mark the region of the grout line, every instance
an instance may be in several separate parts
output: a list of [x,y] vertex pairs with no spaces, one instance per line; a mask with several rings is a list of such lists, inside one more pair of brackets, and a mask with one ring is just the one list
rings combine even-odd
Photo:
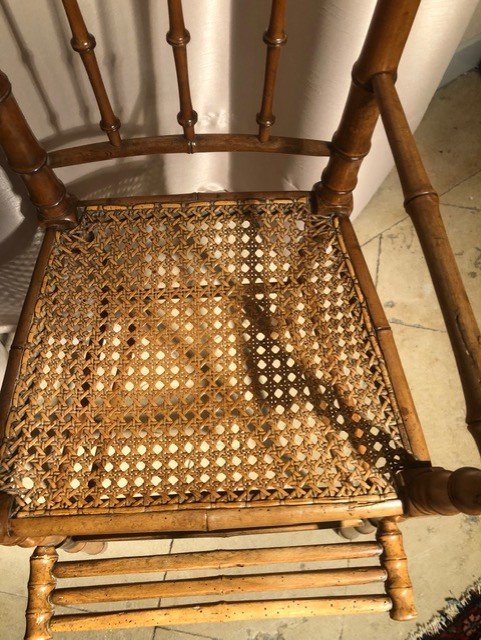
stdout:
[[404,215],[401,219],[384,229],[367,240],[361,244],[361,247],[363,247],[376,238],[399,224],[409,218],[409,216],[408,215]]
[[443,206],[457,208],[465,209],[470,211],[481,212],[481,208],[479,207],[474,206],[470,207],[471,206],[466,206],[449,203],[440,202],[440,205]]
[[176,627],[166,627],[160,626],[162,627],[157,627],[155,628],[164,630],[168,631],[172,631],[173,630],[181,634],[196,638],[203,638],[207,640],[219,640],[219,639],[213,636],[209,636],[204,634],[199,634],[182,630],[181,630]]
[[481,172],[480,168],[472,174],[462,179],[457,183],[450,187],[445,191],[441,193],[438,194],[440,198],[448,193],[455,188],[471,178],[475,176],[479,173],[481,173]]
[[389,324],[396,324],[404,326],[418,329],[422,329],[434,332],[437,332],[446,334],[446,329],[438,329],[430,327],[425,326],[417,323],[406,323],[399,319],[395,318],[389,318]]
[[20,598],[22,598],[26,601],[28,597],[29,596],[20,594],[2,590],[0,590],[0,594],[8,595]]

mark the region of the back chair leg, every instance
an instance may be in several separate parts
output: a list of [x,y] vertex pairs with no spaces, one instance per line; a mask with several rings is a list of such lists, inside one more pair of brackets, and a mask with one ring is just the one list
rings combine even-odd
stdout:
[[75,553],[82,552],[91,555],[97,555],[103,553],[107,548],[107,542],[103,541],[90,541],[80,540],[73,538],[67,538],[61,546],[60,548],[67,553]]
[[37,208],[40,221],[46,226],[53,226],[59,228],[71,227],[77,225],[77,208],[75,198],[68,194],[64,185],[47,164],[47,152],[41,147],[27,123],[24,116],[12,94],[11,84],[6,75],[0,71],[0,145],[5,153],[10,167],[15,173],[19,174],[25,184],[32,202]]
[[398,0],[394,2],[378,2],[371,23],[361,54],[353,69],[351,87],[338,129],[333,137],[329,161],[322,175],[322,179],[314,188],[318,208],[320,212],[331,212],[335,210],[349,214],[352,209],[352,192],[356,186],[358,173],[363,159],[369,152],[372,136],[379,114],[375,96],[372,90],[371,81],[374,75],[383,72],[396,72],[407,39],[421,0]]
[[30,577],[28,585],[28,599],[26,615],[26,627],[25,640],[49,640],[53,638],[49,625],[54,612],[54,607],[50,600],[50,595],[56,584],[52,571],[58,557],[54,546],[41,546],[36,548],[30,559]]

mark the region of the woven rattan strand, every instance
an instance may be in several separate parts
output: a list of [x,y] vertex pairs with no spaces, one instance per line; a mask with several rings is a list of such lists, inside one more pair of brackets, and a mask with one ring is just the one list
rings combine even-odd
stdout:
[[87,207],[78,228],[57,233],[35,310],[7,425],[1,458],[3,462],[1,489],[15,495],[18,516],[92,512],[96,510],[160,508],[166,505],[221,506],[231,503],[349,500],[396,495],[394,476],[408,453],[403,443],[403,427],[379,345],[336,219],[315,216],[306,197],[292,199],[227,201]]

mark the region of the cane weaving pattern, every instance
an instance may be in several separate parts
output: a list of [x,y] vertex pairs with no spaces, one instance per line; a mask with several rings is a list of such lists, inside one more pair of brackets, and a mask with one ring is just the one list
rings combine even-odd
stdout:
[[335,217],[316,218],[305,198],[287,200],[204,202],[87,208],[77,229],[58,233],[38,299],[6,428],[1,489],[15,494],[18,514],[84,513],[115,508],[157,508],[188,503],[218,505],[252,502],[354,500],[358,496],[385,496],[394,494],[393,474],[403,465],[402,425],[383,359]]

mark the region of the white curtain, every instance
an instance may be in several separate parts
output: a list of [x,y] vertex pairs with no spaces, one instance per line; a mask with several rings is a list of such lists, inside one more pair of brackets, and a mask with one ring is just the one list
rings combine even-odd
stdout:
[[[0,35],[3,69],[12,81],[14,93],[38,139],[49,149],[104,139],[98,128],[99,115],[80,60],[69,48],[70,35],[60,0],[0,0]],[[330,139],[337,126],[349,86],[351,66],[358,56],[376,0],[290,0],[287,19],[288,44],[282,50],[274,109],[277,119],[273,132],[280,135]],[[170,45],[166,44],[167,13],[165,0],[79,0],[88,26],[98,42],[96,52],[114,108],[123,123],[122,135],[131,136],[179,133],[177,88]],[[265,53],[262,35],[268,23],[270,0],[184,0],[185,23],[192,36],[188,51],[193,104],[199,115],[197,132],[254,132],[262,87]],[[309,189],[321,174],[325,159],[253,154],[201,154],[190,156],[129,158],[109,163],[102,162],[59,170],[59,175],[79,197],[233,190]],[[417,127],[477,4],[477,0],[423,0],[399,70],[398,88],[413,128]],[[0,176],[0,328],[16,322],[39,242],[32,208],[26,200],[20,181],[4,171]],[[362,167],[355,199],[355,215],[364,207],[393,165],[382,129],[377,127],[371,153]]]

